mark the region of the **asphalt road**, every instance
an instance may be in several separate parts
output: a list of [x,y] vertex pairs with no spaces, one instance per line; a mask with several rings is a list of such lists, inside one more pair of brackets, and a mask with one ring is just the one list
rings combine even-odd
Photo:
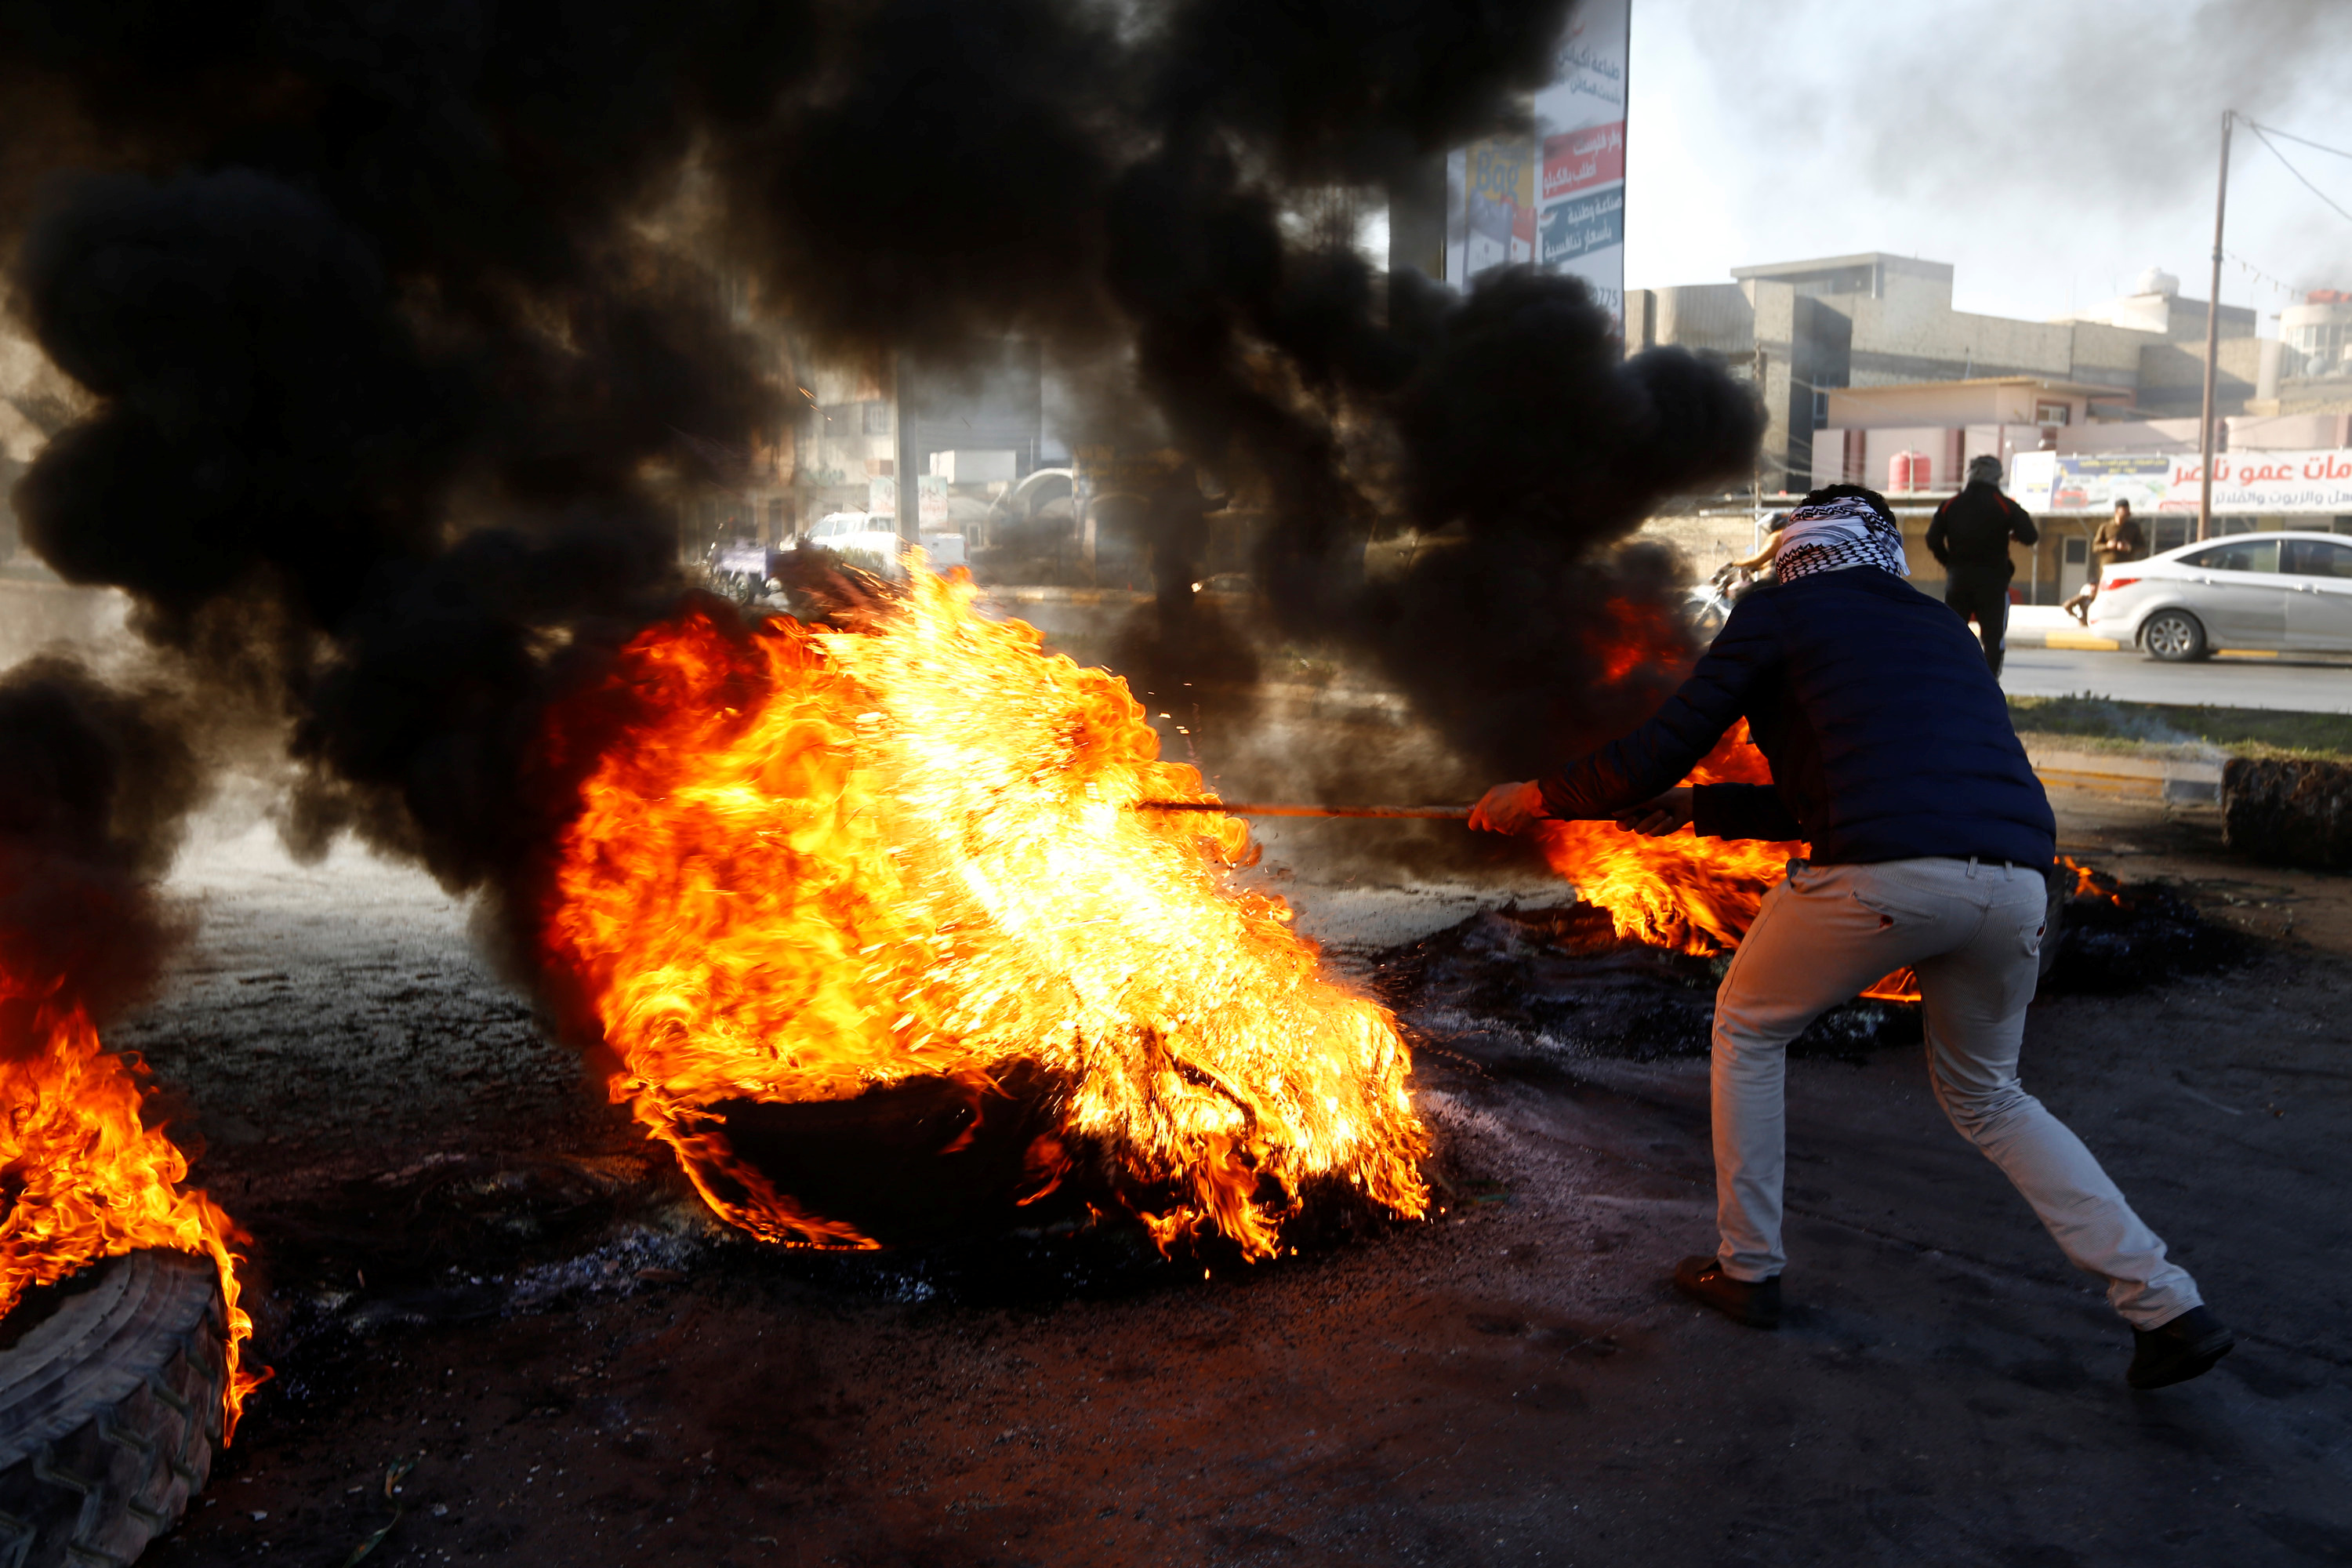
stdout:
[[[2209,821],[2197,842],[2200,901],[2304,945],[2267,945],[2256,968],[2116,996],[2053,998],[2029,1019],[2030,1085],[2090,1143],[2245,1340],[2208,1378],[2150,1395],[2123,1386],[2129,1336],[1990,1164],[1946,1127],[1912,1049],[1791,1066],[1790,1321],[1773,1336],[1738,1328],[1671,1295],[1666,1272],[1711,1237],[1706,1061],[1586,1058],[1433,1015],[1415,1022],[1417,1102],[1439,1133],[1444,1212],[1254,1268],[1133,1268],[1102,1284],[1039,1239],[1005,1238],[977,1256],[783,1253],[717,1226],[574,1054],[544,1038],[468,939],[467,914],[421,874],[343,848],[317,867],[289,863],[261,827],[198,835],[171,883],[203,918],[156,1005],[108,1034],[151,1058],[205,1184],[249,1229],[257,1359],[278,1368],[183,1524],[147,1553],[150,1568],[342,1563],[390,1524],[378,1562],[1026,1568],[1172,1563],[1312,1568],[1788,1568],[1888,1563],[2152,1568],[2341,1562],[2352,1414],[2333,1259],[2352,1251],[2337,1167],[2352,1130],[2340,1022],[2352,989],[2346,883],[2220,860]],[[1412,889],[1297,857],[1286,887],[1338,957],[1414,932]],[[2188,828],[2164,816],[2088,830],[2061,805],[2067,850],[2139,868]],[[1417,919],[1459,918],[1451,883]]]
[[2305,711],[2352,712],[2352,663],[2311,659],[2223,657],[2189,665],[2164,664],[2137,652],[2084,651],[2011,646],[2006,657],[2001,684],[2011,696],[2058,696],[2085,694],[2134,702],[2210,705]]

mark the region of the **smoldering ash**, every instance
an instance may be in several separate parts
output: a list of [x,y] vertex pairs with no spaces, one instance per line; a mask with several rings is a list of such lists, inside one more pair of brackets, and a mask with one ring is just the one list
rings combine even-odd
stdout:
[[[509,889],[544,858],[562,804],[537,748],[546,706],[677,600],[675,531],[641,476],[781,423],[782,384],[722,303],[722,271],[829,352],[946,357],[1021,333],[1070,353],[1124,354],[1176,444],[1213,474],[1259,478],[1278,507],[1259,575],[1290,630],[1355,640],[1480,757],[1520,767],[1608,719],[1556,694],[1595,687],[1624,622],[1662,603],[1664,577],[1593,564],[1658,497],[1747,465],[1759,421],[1738,388],[1672,350],[1622,360],[1608,321],[1574,281],[1514,273],[1468,297],[1375,271],[1346,247],[1298,242],[1284,216],[1315,190],[1377,186],[1416,159],[1513,123],[1563,28],[1569,0],[1082,3],[1066,0],[719,0],[709,5],[110,5],[0,4],[0,202],[16,315],[95,406],[50,442],[14,497],[30,545],[68,579],[129,590],[145,634],[197,679],[259,684],[283,710],[304,776],[293,823],[315,840],[348,826],[419,856],[449,886]],[[1371,589],[1351,565],[1370,528],[1464,524],[1472,544],[1402,582]]]

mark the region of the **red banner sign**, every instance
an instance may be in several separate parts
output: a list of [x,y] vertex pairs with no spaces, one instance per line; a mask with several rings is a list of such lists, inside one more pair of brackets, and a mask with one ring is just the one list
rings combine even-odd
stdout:
[[1544,145],[1542,196],[1546,202],[1596,185],[1619,181],[1625,177],[1625,121],[1622,120],[1548,137]]

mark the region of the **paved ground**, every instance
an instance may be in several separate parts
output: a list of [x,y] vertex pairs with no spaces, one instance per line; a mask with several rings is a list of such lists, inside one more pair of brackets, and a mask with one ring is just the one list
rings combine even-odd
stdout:
[[2061,696],[2086,694],[2119,700],[2176,704],[2200,704],[2315,712],[2352,712],[2352,663],[2337,660],[2222,657],[2187,665],[2164,664],[2137,652],[2105,652],[2011,645],[2006,656],[2001,685],[2012,696]]
[[[2345,879],[2251,868],[2222,858],[2209,820],[2101,804],[2064,804],[2067,847],[2132,870],[2180,876],[2207,908],[2273,941],[2255,971],[2129,997],[2036,1007],[2029,1081],[2091,1142],[2250,1341],[2212,1376],[2154,1396],[2122,1386],[2127,1338],[1992,1170],[1941,1123],[1911,1052],[1797,1066],[1792,1078],[1792,1322],[1769,1337],[1697,1312],[1661,1286],[1673,1258],[1708,1241],[1704,1065],[1482,1058],[1475,1047],[1423,1041],[1419,1101],[1443,1134],[1448,1213],[1254,1269],[1087,1268],[1038,1242],[1008,1242],[991,1257],[828,1260],[733,1243],[711,1226],[468,946],[463,913],[420,876],[348,852],[310,869],[287,864],[263,831],[229,824],[192,850],[177,879],[206,917],[170,996],[114,1038],[147,1051],[209,1142],[199,1173],[254,1228],[267,1355],[281,1368],[190,1521],[150,1552],[154,1564],[338,1563],[393,1514],[380,1489],[387,1466],[414,1460],[378,1562],[708,1564],[1583,1563],[2275,1564],[2343,1562],[2352,1526],[2352,1398],[2334,1260],[2352,1253],[2342,1151],[2352,1139],[2352,901]],[[1526,888],[1524,868],[1423,883],[1362,858],[1331,867],[1299,836],[1268,864],[1344,964]]]

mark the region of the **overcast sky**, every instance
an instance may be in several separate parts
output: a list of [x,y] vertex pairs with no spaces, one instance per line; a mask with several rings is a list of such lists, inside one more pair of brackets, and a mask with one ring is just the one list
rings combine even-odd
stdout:
[[[2120,294],[2150,264],[2175,272],[2190,298],[2208,293],[2220,114],[2224,106],[2334,147],[2352,146],[2352,0],[1633,0],[1628,143],[1628,287],[1727,280],[1731,267],[1879,249],[1953,263],[1958,309],[2041,320]],[[2298,298],[2277,286],[2352,288],[2352,220],[2329,210],[2242,125],[2233,140],[2224,301],[2272,312]],[[2281,141],[2287,158],[2341,206],[2352,212],[2352,159]]]

